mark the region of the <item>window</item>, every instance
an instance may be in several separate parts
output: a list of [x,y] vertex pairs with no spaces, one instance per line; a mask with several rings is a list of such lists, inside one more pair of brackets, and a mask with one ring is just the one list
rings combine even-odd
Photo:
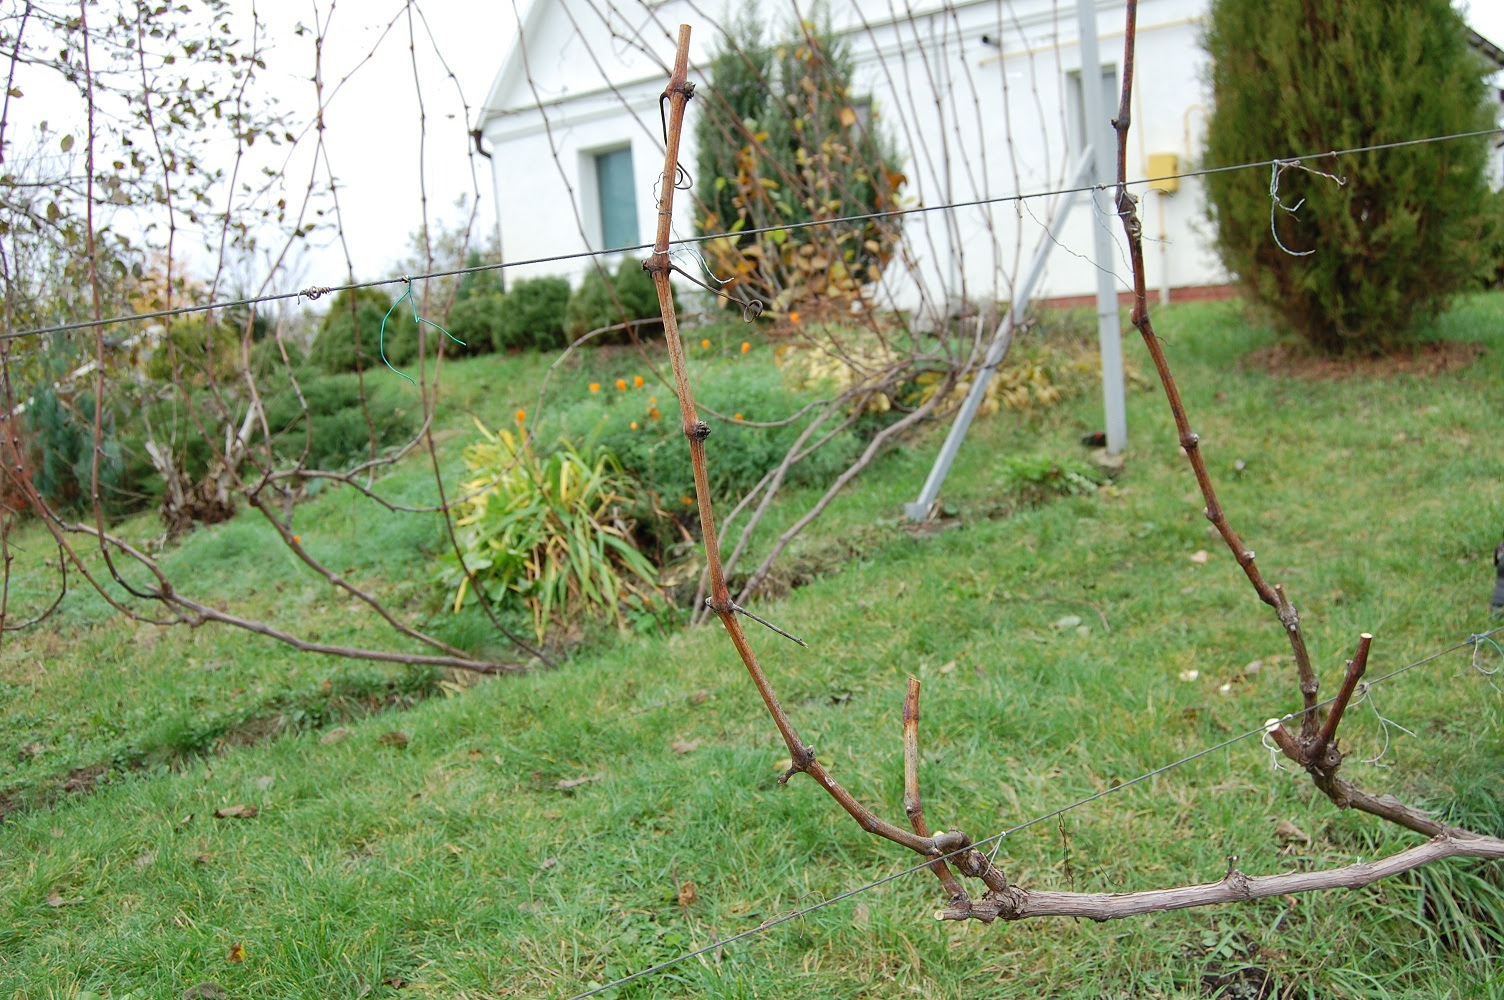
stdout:
[[[1074,70],[1067,74],[1067,119],[1071,132],[1069,139],[1072,152],[1080,154],[1088,145],[1084,98],[1082,87],[1082,71]],[[1117,79],[1116,66],[1102,65],[1100,85],[1104,121],[1099,125],[1104,131],[1108,120],[1116,117],[1121,96]]]
[[603,249],[609,250],[632,246],[640,242],[637,213],[635,184],[633,176],[631,149],[627,147],[594,155],[596,189]]

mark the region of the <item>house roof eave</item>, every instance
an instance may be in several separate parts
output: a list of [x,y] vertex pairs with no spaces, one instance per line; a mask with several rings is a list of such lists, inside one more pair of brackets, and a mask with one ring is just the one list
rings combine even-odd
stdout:
[[1475,30],[1468,27],[1468,40],[1471,47],[1492,63],[1496,68],[1504,69],[1504,49],[1483,36]]
[[483,131],[489,121],[500,112],[499,105],[510,81],[522,72],[523,42],[537,26],[540,13],[550,5],[539,0],[514,0],[514,8],[517,12],[518,29],[481,106],[474,126],[476,131]]

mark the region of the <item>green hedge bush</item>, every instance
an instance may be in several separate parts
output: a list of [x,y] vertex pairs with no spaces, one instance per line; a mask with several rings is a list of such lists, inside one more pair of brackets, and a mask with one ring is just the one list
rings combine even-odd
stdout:
[[473,356],[492,352],[496,347],[496,331],[501,325],[506,296],[498,291],[464,298],[456,302],[449,314],[446,327],[449,333],[464,345],[449,341],[445,346],[446,353],[458,356]]
[[[621,323],[633,323],[637,336],[662,335],[661,315],[655,285],[651,275],[643,269],[639,260],[628,257],[621,261],[614,275],[608,275],[599,270],[592,270],[583,280],[580,287],[570,299],[565,313],[564,332],[570,342],[590,331]],[[626,328],[594,337],[590,343],[628,343],[633,338]]]
[[[393,299],[379,287],[340,291],[332,301],[309,352],[309,360],[330,373],[353,372],[359,367],[364,370],[382,366],[379,348],[383,319],[392,308]],[[394,365],[404,364],[416,357],[418,333],[411,309],[406,302],[393,312],[387,322],[384,339],[386,357]],[[358,353],[356,345],[357,332],[360,344]]]
[[[678,515],[687,510],[682,498],[693,496],[693,477],[672,391],[647,385],[639,389],[630,387],[623,392],[608,386],[603,393],[572,408],[566,432],[609,449],[629,472],[652,492],[664,509]],[[710,464],[711,488],[717,502],[737,500],[779,464],[807,422],[807,418],[774,428],[755,427],[706,417],[712,428],[716,460]],[[770,422],[789,417],[809,402],[811,397],[786,385],[778,368],[747,357],[744,364],[711,368],[696,376],[695,395],[703,405],[732,417],[739,412],[746,421]],[[829,482],[861,448],[860,427],[844,431],[813,455],[793,467],[785,481],[789,486]],[[818,429],[809,444],[822,436]]]
[[566,279],[555,277],[541,277],[518,281],[507,294],[498,311],[493,341],[497,350],[517,351],[524,350],[558,350],[566,345],[563,326],[564,316],[570,297],[570,286]]
[[[417,427],[417,413],[403,405],[401,394],[367,379],[366,390],[371,419],[369,425],[360,404],[360,387],[354,374],[316,375],[298,380],[313,428],[307,467],[330,470],[348,467],[368,458],[370,450],[370,427],[375,427],[377,450],[403,442]],[[178,396],[148,404],[120,428],[119,439],[124,469],[123,482],[135,492],[137,506],[144,509],[159,500],[164,489],[145,447],[148,437],[171,449],[179,465],[194,480],[206,474],[213,458],[212,450],[201,434],[188,405],[209,428],[222,428],[224,422],[208,392],[194,391],[187,401]],[[291,462],[302,452],[306,440],[304,412],[289,384],[265,394],[266,423],[273,435],[273,450],[279,462]],[[238,423],[246,409],[238,402],[231,416]]]

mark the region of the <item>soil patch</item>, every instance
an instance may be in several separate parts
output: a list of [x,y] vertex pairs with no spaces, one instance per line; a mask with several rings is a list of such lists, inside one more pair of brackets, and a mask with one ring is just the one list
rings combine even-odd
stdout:
[[100,762],[41,777],[23,786],[0,788],[0,823],[26,810],[54,808],[66,799],[90,793],[114,778],[162,764],[175,769],[192,760],[266,743],[288,734],[325,729],[333,725],[388,712],[400,712],[439,692],[441,675],[435,671],[417,686],[392,680],[368,690],[352,691],[327,690],[298,697],[284,697],[263,711],[203,734],[201,742],[194,745],[137,749]]
[[1355,377],[1385,378],[1400,375],[1431,376],[1448,373],[1469,366],[1487,351],[1483,343],[1444,341],[1422,344],[1402,352],[1374,357],[1328,357],[1311,353],[1300,343],[1280,342],[1258,350],[1247,356],[1240,365],[1243,369],[1260,371],[1279,376],[1313,381],[1345,379]]

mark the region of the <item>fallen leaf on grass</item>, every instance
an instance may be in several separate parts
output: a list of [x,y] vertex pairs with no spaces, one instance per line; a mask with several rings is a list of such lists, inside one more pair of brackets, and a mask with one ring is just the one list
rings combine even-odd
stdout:
[[245,949],[242,943],[237,942],[230,947],[227,957],[227,961],[234,963],[240,963],[244,961],[245,957]]
[[320,744],[328,745],[341,741],[350,735],[350,730],[346,727],[334,727],[319,738]]
[[257,789],[264,790],[268,789],[274,782],[274,777],[270,775],[260,776],[256,781]]
[[679,906],[688,906],[696,902],[698,897],[696,884],[692,881],[685,881],[680,884],[677,895]]
[[409,746],[410,739],[407,734],[394,730],[383,734],[378,740],[379,744],[397,749],[405,749]]
[[133,864],[139,869],[143,869],[149,867],[155,862],[157,855],[154,850],[147,850],[135,858]]
[[1190,561],[1197,564],[1204,564],[1208,562],[1210,557],[1206,550],[1198,550],[1189,556]]
[[58,908],[75,905],[83,901],[79,899],[66,900],[55,890],[49,894],[46,900],[46,905],[52,908]]
[[213,815],[217,818],[236,818],[247,819],[255,817],[258,811],[255,806],[243,804],[236,804],[216,810]]
[[871,907],[866,903],[857,903],[853,909],[852,918],[853,924],[858,927],[865,928],[870,924],[871,918]]
[[710,692],[706,690],[698,690],[690,695],[688,699],[690,704],[697,706],[705,702],[710,697]]
[[1066,615],[1054,622],[1053,625],[1056,629],[1072,629],[1082,624],[1082,618],[1077,615]]
[[603,779],[603,773],[595,773],[597,774],[571,779],[561,780],[554,785],[555,790],[564,791],[568,790],[593,782]]
[[222,1000],[226,995],[226,991],[216,983],[205,981],[188,988],[182,995],[182,1000]]
[[1288,820],[1280,819],[1277,824],[1274,832],[1277,839],[1284,843],[1299,842],[1308,846],[1311,842],[1311,837],[1305,833]]
[[556,867],[558,864],[558,858],[551,857],[546,859],[540,864],[540,868],[547,870]]
[[687,754],[697,749],[701,743],[699,739],[693,740],[676,740],[671,745],[671,749],[677,754]]

